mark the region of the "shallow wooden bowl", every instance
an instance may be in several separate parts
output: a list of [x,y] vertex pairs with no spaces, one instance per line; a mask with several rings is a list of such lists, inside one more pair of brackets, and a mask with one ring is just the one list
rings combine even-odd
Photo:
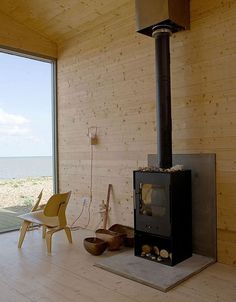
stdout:
[[94,237],[84,238],[84,246],[87,251],[91,254],[94,255],[100,255],[106,250],[107,246],[107,242],[99,238]]
[[132,227],[126,226],[119,224],[114,224],[108,229],[114,232],[120,233],[124,235],[123,242],[124,246],[129,247],[134,247],[134,229]]
[[115,250],[119,250],[123,242],[124,234],[117,233],[109,230],[102,229],[98,229],[96,232],[96,237],[103,240],[108,243],[108,250],[112,251]]

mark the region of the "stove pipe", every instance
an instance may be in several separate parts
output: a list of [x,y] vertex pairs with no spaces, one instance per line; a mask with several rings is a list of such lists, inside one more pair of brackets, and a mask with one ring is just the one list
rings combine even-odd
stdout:
[[158,164],[160,168],[168,168],[172,167],[172,131],[171,108],[171,100],[170,65],[170,57],[169,42],[169,38],[172,33],[168,27],[158,26],[153,28],[153,33],[152,35],[155,39],[155,46],[156,80],[156,95],[157,129],[157,143],[159,163]]
[[172,132],[171,109],[171,94],[170,71],[170,60],[169,39],[172,33],[174,33],[189,28],[190,18],[189,0],[135,0],[136,8],[137,31],[145,35],[155,37],[155,50],[156,54],[155,58],[156,66],[156,96],[157,118],[157,145],[159,162],[158,165],[161,168],[170,168],[172,165]]

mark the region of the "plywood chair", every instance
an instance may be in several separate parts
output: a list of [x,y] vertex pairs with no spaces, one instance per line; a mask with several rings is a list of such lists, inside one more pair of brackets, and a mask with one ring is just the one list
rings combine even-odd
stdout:
[[48,253],[51,253],[51,239],[53,234],[61,230],[65,230],[65,232],[70,243],[72,243],[72,238],[70,229],[67,225],[67,222],[65,213],[68,202],[70,198],[71,192],[64,193],[60,194],[55,194],[51,196],[46,205],[42,208],[38,207],[42,196],[42,190],[38,197],[37,201],[35,205],[30,212],[19,216],[18,217],[24,220],[20,231],[20,235],[18,243],[18,248],[21,248],[25,237],[26,232],[30,224],[33,223],[40,225],[42,225],[43,229],[43,238],[46,238],[47,249]]

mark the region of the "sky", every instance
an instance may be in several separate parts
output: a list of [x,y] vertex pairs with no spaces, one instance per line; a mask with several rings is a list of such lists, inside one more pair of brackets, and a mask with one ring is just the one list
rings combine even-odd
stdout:
[[35,60],[13,55],[6,54],[0,52],[0,157],[35,156],[52,156],[52,105],[51,107],[52,97],[51,81],[52,68],[50,63]]

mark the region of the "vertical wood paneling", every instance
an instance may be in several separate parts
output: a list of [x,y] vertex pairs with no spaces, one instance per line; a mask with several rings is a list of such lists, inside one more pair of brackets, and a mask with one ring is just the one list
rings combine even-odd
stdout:
[[[156,152],[155,94],[154,43],[152,39],[135,33],[134,3],[131,1],[117,9],[111,20],[104,15],[104,24],[99,18],[99,23],[94,22],[94,28],[87,31],[81,27],[79,35],[59,45],[58,80],[59,112],[59,140],[60,186],[62,190],[70,188],[74,193],[69,210],[71,220],[77,216],[81,209],[82,197],[89,196],[90,162],[90,149],[86,135],[88,126],[98,126],[99,144],[94,147],[93,186],[93,198],[90,228],[95,228],[101,219],[98,210],[100,202],[105,199],[108,183],[112,183],[114,188],[111,204],[110,223],[133,224],[132,212],[132,170],[146,164],[147,154]],[[235,204],[236,196],[236,99],[236,37],[233,33],[236,29],[236,1],[216,0],[202,1],[192,0],[191,5],[191,30],[173,35],[171,39],[172,101],[173,123],[173,153],[216,152],[217,164],[218,247],[218,260],[227,263],[236,263],[236,208]],[[86,224],[88,217],[88,204],[79,221],[81,225]]]

